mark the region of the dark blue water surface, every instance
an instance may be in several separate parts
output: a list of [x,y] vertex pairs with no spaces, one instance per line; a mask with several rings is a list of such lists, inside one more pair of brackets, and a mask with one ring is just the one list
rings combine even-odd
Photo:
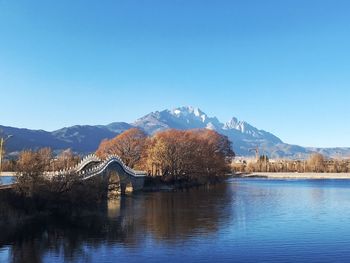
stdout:
[[105,215],[84,217],[78,221],[63,221],[59,219],[34,220],[26,225],[0,233],[0,262],[164,262],[305,262],[350,262],[350,180],[278,180],[256,179],[234,179],[227,183],[207,188],[201,188],[183,192],[165,193],[142,193],[110,202]]

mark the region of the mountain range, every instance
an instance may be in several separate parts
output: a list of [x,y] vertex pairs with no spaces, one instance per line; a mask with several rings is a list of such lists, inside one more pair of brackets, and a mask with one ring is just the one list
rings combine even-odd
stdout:
[[143,130],[148,134],[153,134],[159,131],[170,129],[183,129],[181,130],[202,128],[214,130],[226,136],[232,141],[233,149],[238,156],[255,156],[254,150],[258,147],[260,154],[266,154],[271,158],[305,158],[310,154],[314,152],[318,152],[323,154],[328,157],[344,157],[350,156],[350,148],[309,148],[285,143],[275,135],[266,131],[259,129],[244,121],[240,121],[234,117],[226,123],[222,123],[215,117],[211,117],[199,109],[189,106],[167,110],[152,112],[138,119],[134,123],[116,122],[106,125],[77,125],[50,132],[42,130],[34,130],[10,127],[0,125],[0,130],[2,134],[10,134],[14,136],[7,143],[6,147],[8,153],[14,155],[24,149],[36,149],[42,147],[51,147],[54,151],[58,152],[64,149],[70,148],[75,152],[82,154],[93,152],[98,148],[100,142],[104,139],[112,138],[126,130],[133,127],[137,127]]

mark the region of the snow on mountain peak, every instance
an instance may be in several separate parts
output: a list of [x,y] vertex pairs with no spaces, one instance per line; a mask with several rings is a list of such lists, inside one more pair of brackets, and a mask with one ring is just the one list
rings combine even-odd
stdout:
[[216,130],[216,129],[215,125],[211,122],[209,122],[208,124],[207,122],[206,129],[212,130]]
[[224,126],[224,129],[236,129],[238,123],[238,119],[234,117],[230,120],[231,121],[226,122]]
[[246,122],[244,121],[240,121],[236,118],[234,117],[228,122],[226,122],[223,128],[225,130],[232,130],[232,129],[240,131],[240,132],[249,134],[255,136],[259,134],[260,132],[258,129],[252,126]]
[[200,117],[198,116],[203,115],[201,114],[202,112],[197,108],[193,108],[193,112],[195,116]]
[[256,139],[268,140],[276,142],[282,142],[277,137],[264,131],[258,129],[244,121],[240,121],[234,117],[231,120],[224,124],[219,121],[216,117],[210,117],[198,108],[190,106],[184,106],[168,110],[158,111],[149,114],[137,120],[132,125],[143,128],[146,132],[151,134],[158,131],[170,128],[183,129],[199,129],[204,128],[218,131],[230,136],[237,135],[239,132],[249,140]]
[[182,112],[178,109],[174,109],[176,110],[173,110],[173,113],[176,115],[180,115],[181,113]]
[[177,108],[176,108],[170,111],[171,114],[179,118],[180,117],[194,117],[198,118],[203,122],[205,122],[207,118],[208,118],[206,114],[199,109],[200,108],[189,106],[185,106]]

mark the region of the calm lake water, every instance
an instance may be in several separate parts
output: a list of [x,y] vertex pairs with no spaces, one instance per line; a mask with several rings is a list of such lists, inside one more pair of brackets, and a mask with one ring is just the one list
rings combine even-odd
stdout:
[[105,215],[85,217],[77,221],[52,219],[38,220],[14,230],[2,231],[0,235],[0,262],[168,262],[345,262],[350,262],[350,181],[342,180],[298,180],[236,179],[223,184],[208,188],[193,189],[185,192],[165,193],[146,193],[138,194],[110,203]]
[[14,176],[1,176],[0,179],[0,184],[1,184],[5,185],[10,184],[14,182],[16,177]]

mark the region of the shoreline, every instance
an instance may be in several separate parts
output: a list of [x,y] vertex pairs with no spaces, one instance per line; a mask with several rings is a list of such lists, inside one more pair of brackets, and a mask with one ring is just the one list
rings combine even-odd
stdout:
[[258,178],[277,179],[350,179],[350,173],[293,173],[289,172],[281,173],[261,172],[257,172],[255,173],[241,174],[237,174],[232,177],[237,178]]
[[3,171],[2,173],[1,171],[0,178],[3,177],[16,176],[16,174],[18,173],[14,172]]

